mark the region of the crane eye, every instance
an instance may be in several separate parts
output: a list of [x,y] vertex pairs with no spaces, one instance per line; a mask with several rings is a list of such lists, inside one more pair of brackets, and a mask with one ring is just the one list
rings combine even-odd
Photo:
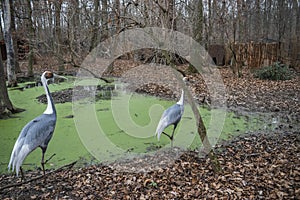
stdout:
[[55,77],[54,76],[52,72],[48,71],[45,73],[45,78],[48,79]]

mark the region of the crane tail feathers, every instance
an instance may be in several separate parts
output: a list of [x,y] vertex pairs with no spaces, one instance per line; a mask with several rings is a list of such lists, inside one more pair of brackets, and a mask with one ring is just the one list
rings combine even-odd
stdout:
[[21,146],[22,141],[21,143],[19,139],[18,139],[15,144],[13,150],[11,154],[10,161],[8,167],[9,172],[12,167],[12,171],[14,171],[15,167],[15,161],[17,156],[17,152],[18,152]]
[[159,121],[158,127],[157,125],[156,133],[158,141],[160,140],[160,138],[161,134],[166,127],[166,120],[167,119],[163,118]]
[[160,140],[161,132],[156,132],[157,140],[159,141]]
[[16,175],[18,176],[20,169],[21,166],[23,162],[26,157],[31,151],[28,146],[29,145],[23,145],[19,151],[18,152],[19,146],[18,148],[18,143],[16,143],[16,146],[15,146],[11,155],[10,161],[8,166],[8,170],[12,169],[12,171],[16,170]]

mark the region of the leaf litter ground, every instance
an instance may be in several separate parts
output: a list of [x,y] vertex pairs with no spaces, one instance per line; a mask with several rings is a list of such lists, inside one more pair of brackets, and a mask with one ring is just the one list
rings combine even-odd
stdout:
[[[0,175],[0,195],[2,199],[133,199],[210,199],[214,198],[227,199],[231,198],[240,199],[300,199],[300,170],[299,99],[300,91],[299,76],[289,81],[263,81],[255,79],[247,74],[242,78],[233,77],[229,69],[220,69],[228,92],[227,101],[230,109],[244,114],[248,112],[269,112],[274,117],[280,116],[281,121],[273,131],[263,131],[241,135],[231,140],[219,143],[215,148],[217,157],[222,167],[222,172],[215,174],[212,169],[209,158],[196,151],[188,151],[180,152],[180,156],[174,162],[169,162],[169,158],[173,156],[175,150],[162,152],[158,154],[121,162],[89,166],[81,168],[75,166],[62,168],[55,171],[46,171],[50,174],[21,185],[21,179],[10,175]],[[199,75],[187,74],[192,81],[191,89],[200,102],[209,101],[209,95],[206,91]],[[147,85],[137,91],[153,94],[160,92],[150,90],[162,88],[152,85]],[[25,173],[25,181],[41,176],[41,171],[30,171]],[[149,165],[154,168],[143,172],[141,167],[158,159],[165,165]],[[117,76],[123,72],[116,71],[111,74]],[[166,97],[172,97],[171,93],[167,93]],[[15,186],[7,187],[16,183],[20,183]]]
[[[125,170],[119,170],[126,168],[126,163],[116,163],[109,166],[103,165],[95,165],[83,168],[75,168],[62,170],[38,180],[19,186],[11,187],[0,191],[2,199],[8,198],[19,199],[100,199],[194,199],[210,198],[267,199],[300,198],[300,164],[299,160],[300,152],[299,146],[300,142],[299,131],[290,133],[281,133],[265,134],[261,133],[244,135],[219,145],[216,149],[218,159],[224,172],[214,174],[208,157],[199,157],[198,152],[185,152],[175,161],[163,167],[155,169],[149,172],[140,172],[136,173]],[[0,177],[1,187],[20,181],[20,178],[4,175]],[[134,160],[131,166],[138,165],[149,161],[154,158],[148,157],[144,159]],[[40,175],[40,171],[26,172],[26,180]],[[173,154],[169,152],[159,154],[162,160],[168,159]]]

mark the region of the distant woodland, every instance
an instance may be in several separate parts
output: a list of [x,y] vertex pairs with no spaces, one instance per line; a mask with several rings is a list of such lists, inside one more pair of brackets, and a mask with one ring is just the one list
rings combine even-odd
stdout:
[[[1,40],[2,59],[6,60],[9,68],[14,62],[13,70],[20,71],[18,60],[22,59],[26,61],[29,76],[33,74],[33,65],[36,58],[52,57],[52,61],[63,70],[66,65],[78,66],[88,53],[100,42],[112,36],[128,29],[148,27],[158,27],[176,30],[192,37],[207,49],[212,45],[222,45],[224,57],[220,64],[231,64],[234,57],[239,66],[245,64],[242,54],[246,54],[248,50],[241,46],[233,46],[239,44],[244,45],[253,42],[262,45],[276,42],[275,57],[272,53],[272,60],[283,62],[297,68],[300,61],[300,2],[296,0],[280,0],[276,1],[268,0],[160,0],[62,0],[55,1],[51,0],[34,1],[30,0],[1,0],[1,12],[1,36],[11,35],[13,43],[8,39],[4,41],[5,37]],[[14,45],[14,55],[5,45]],[[15,76],[8,76],[9,82]],[[17,61],[10,61],[15,57]]]

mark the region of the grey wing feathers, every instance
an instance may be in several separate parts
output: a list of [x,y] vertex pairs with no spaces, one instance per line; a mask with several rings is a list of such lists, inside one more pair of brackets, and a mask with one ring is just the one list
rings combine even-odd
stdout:
[[8,167],[10,169],[12,165],[12,170],[16,169],[16,173],[18,176],[19,169],[22,164],[22,163],[28,154],[35,149],[40,146],[42,147],[46,147],[53,133],[55,126],[55,119],[49,116],[41,115],[28,123],[22,130],[15,144],[13,149]]
[[159,141],[162,132],[163,132],[164,129],[173,124],[177,124],[180,120],[182,115],[182,109],[180,105],[176,104],[175,104],[163,112],[162,116],[159,122],[156,130],[156,134]]

